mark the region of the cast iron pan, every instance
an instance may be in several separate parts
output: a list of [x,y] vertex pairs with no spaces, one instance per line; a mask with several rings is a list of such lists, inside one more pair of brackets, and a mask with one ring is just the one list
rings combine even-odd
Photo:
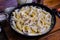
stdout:
[[[10,22],[10,26],[12,30],[19,34],[18,35],[21,35],[25,37],[39,37],[48,34],[53,28],[56,22],[56,17],[55,17],[55,13],[52,10],[45,6],[41,4],[37,4],[37,3],[27,3],[27,4],[23,4],[23,5],[21,5],[15,8],[15,9],[13,9],[13,11],[9,14],[9,22]],[[21,34],[17,32],[16,30],[15,30],[11,27],[12,24],[11,24],[11,16],[12,16],[12,12],[14,12],[15,9],[21,9],[22,7],[24,7],[24,6],[36,6],[37,8],[40,7],[51,14],[52,17],[52,20],[51,21],[52,23],[51,23],[51,27],[50,30],[46,33],[41,35],[37,35],[37,36],[29,36],[29,35]],[[16,35],[17,35],[17,34]]]

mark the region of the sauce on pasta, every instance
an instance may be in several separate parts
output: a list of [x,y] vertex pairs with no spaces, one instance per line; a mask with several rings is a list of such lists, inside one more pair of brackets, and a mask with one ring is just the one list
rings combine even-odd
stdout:
[[12,21],[13,27],[21,33],[23,34],[32,35],[40,35],[45,33],[49,30],[51,23],[51,17],[50,13],[46,11],[41,8],[38,8],[34,6],[27,6],[23,7],[21,9],[17,9],[13,12],[13,16],[11,17]]

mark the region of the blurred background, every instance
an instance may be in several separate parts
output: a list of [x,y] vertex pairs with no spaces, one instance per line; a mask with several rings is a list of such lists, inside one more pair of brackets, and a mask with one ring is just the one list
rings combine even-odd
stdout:
[[0,0],[0,11],[1,11],[8,7],[14,7],[12,6],[16,7],[18,4],[31,3],[33,2],[45,5],[50,8],[55,8],[56,9],[60,8],[60,0]]
[[[0,15],[1,15],[1,12],[4,12],[4,11],[6,8],[9,8],[9,7],[17,7],[18,5],[21,5],[26,3],[32,3],[33,2],[34,3],[42,4],[50,8],[50,9],[56,9],[56,11],[60,12],[60,0],[0,0]],[[5,40],[5,34],[4,34],[4,30],[0,27],[0,40]],[[2,26],[0,25],[0,26]]]

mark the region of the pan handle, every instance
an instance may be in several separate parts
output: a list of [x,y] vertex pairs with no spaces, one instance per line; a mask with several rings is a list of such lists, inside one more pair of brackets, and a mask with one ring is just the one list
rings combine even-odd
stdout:
[[52,10],[55,14],[56,15],[60,18],[60,11],[59,11],[56,9],[52,9]]

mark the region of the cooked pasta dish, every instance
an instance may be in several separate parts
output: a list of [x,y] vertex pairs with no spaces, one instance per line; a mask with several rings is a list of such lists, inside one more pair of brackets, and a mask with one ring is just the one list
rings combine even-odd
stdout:
[[41,35],[47,32],[48,31],[49,31],[51,23],[51,19],[52,17],[50,13],[46,11],[41,8],[37,8],[36,6],[26,6],[24,7],[20,8],[22,9],[17,9],[13,12],[13,16],[11,17],[12,23],[14,25],[12,25],[16,31],[17,30],[19,33],[23,34],[32,35]]

